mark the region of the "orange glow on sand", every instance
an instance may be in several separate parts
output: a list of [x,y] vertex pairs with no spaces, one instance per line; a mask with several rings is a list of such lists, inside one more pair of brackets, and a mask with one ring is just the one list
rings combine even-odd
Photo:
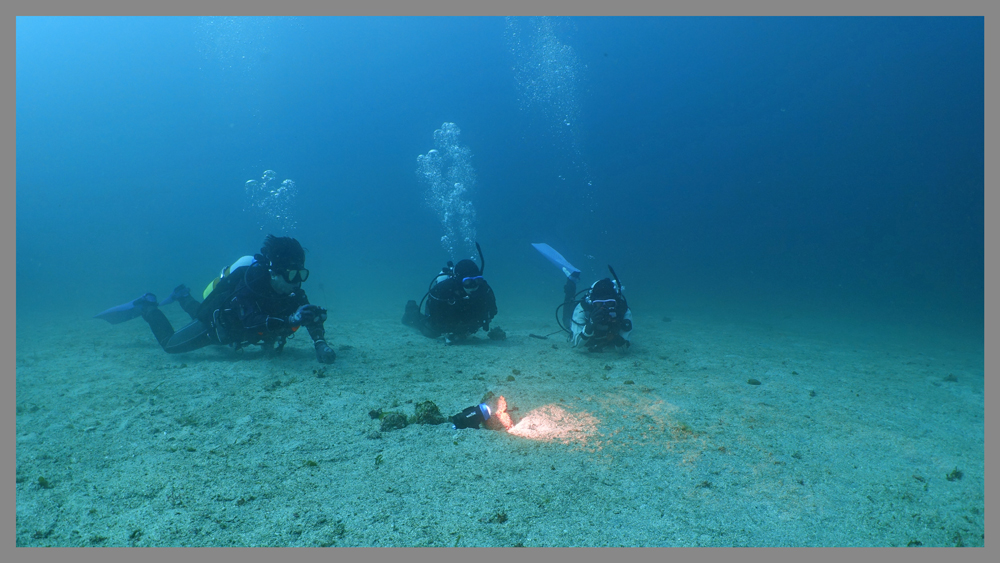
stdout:
[[504,397],[500,396],[491,417],[484,423],[487,428],[498,431],[505,430],[509,433],[524,438],[542,441],[558,441],[563,443],[578,442],[585,443],[589,437],[596,433],[598,419],[586,413],[572,413],[553,403],[533,410],[515,423],[508,411],[508,403]]
[[496,411],[494,416],[503,427],[509,431],[513,425],[513,423],[510,415],[507,411],[507,404],[506,399],[502,396],[500,396],[497,404]]
[[521,437],[535,440],[548,441],[558,441],[563,443],[578,442],[586,442],[589,437],[596,433],[597,419],[589,414],[583,413],[574,414],[555,404],[549,404],[530,411],[525,417],[508,429],[508,433]]

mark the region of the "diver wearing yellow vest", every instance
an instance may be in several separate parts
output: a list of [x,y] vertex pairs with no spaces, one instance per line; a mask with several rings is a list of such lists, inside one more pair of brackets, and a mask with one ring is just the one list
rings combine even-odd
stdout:
[[[107,310],[96,316],[114,324],[141,316],[148,322],[156,339],[167,353],[188,352],[210,344],[225,345],[240,349],[248,345],[260,344],[265,352],[279,353],[287,340],[300,326],[305,326],[313,341],[318,362],[331,364],[335,359],[335,351],[324,341],[325,330],[323,324],[327,317],[326,309],[309,303],[301,284],[308,278],[303,247],[294,238],[269,235],[265,238],[260,254],[243,257],[222,271],[219,277],[213,280],[203,293],[204,302],[198,303],[184,285],[178,286],[170,297],[158,303],[155,296],[149,293],[133,301]],[[175,332],[169,321],[158,307],[175,301],[192,317],[192,322]]]

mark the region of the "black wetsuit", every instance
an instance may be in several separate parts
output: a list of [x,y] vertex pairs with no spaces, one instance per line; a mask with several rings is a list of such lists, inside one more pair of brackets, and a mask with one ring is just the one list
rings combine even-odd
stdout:
[[427,319],[418,327],[425,336],[435,338],[444,333],[462,337],[477,332],[480,328],[489,332],[489,324],[498,311],[494,292],[486,281],[482,280],[478,289],[470,293],[466,292],[458,278],[450,277],[433,286],[430,290],[426,301]]
[[[182,307],[192,318],[192,322],[175,332],[166,316],[156,307],[149,307],[142,316],[149,323],[155,337],[167,353],[179,353],[188,352],[210,344],[231,345],[236,348],[261,343],[265,350],[280,350],[294,330],[287,320],[299,307],[309,303],[305,293],[300,287],[287,295],[278,294],[270,285],[270,272],[262,262],[256,262],[248,266],[240,267],[221,280],[204,302],[200,303],[190,296],[177,299]],[[314,342],[324,338],[324,324],[320,321],[305,326]]]

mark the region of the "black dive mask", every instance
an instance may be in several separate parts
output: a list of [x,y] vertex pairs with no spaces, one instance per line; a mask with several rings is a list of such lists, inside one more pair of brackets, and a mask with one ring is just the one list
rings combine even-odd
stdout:
[[288,284],[305,282],[309,276],[309,270],[304,268],[298,269],[285,269],[274,267],[271,268],[272,273],[284,279]]
[[481,276],[474,276],[462,278],[461,282],[464,289],[468,291],[473,291],[477,290],[484,281],[484,278]]

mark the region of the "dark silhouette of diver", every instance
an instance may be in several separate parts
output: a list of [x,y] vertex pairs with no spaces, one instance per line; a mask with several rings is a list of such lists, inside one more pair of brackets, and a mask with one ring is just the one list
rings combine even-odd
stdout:
[[[280,353],[288,339],[301,327],[305,326],[313,342],[318,362],[331,364],[337,355],[325,340],[324,323],[327,317],[326,309],[310,303],[300,284],[308,278],[303,247],[293,238],[267,235],[259,254],[244,257],[222,271],[219,277],[213,280],[203,293],[204,300],[200,303],[191,296],[189,289],[182,284],[166,299],[159,303],[151,292],[128,303],[107,310],[95,316],[116,324],[141,316],[148,322],[155,338],[167,353],[184,353],[210,345],[227,345],[236,349],[259,344],[265,352]],[[176,301],[193,320],[176,332],[158,306]]]
[[[482,275],[485,266],[480,245],[476,243],[480,258],[481,266],[477,266],[472,260],[464,259],[453,265],[450,261],[431,282],[427,292],[419,305],[414,299],[407,302],[402,323],[416,328],[428,338],[437,338],[444,334],[446,343],[462,340],[481,329],[489,333],[489,324],[498,311],[494,292]],[[425,302],[426,314],[420,311]]]

